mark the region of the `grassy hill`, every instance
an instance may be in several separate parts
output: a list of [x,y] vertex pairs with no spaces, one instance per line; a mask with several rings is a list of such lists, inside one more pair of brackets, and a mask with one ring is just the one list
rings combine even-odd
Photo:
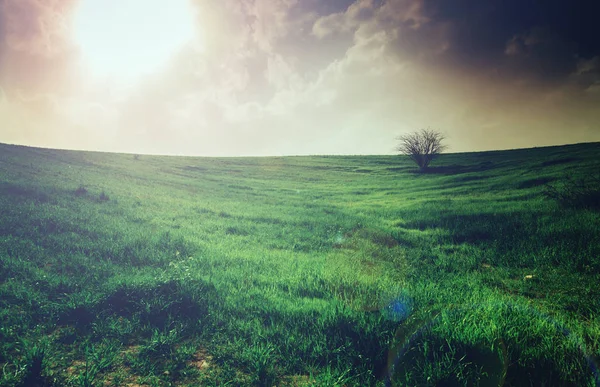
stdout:
[[0,386],[168,386],[255,385],[259,386],[484,385],[594,386],[600,383],[597,366],[600,356],[600,269],[599,143],[508,151],[442,155],[427,174],[418,174],[409,160],[396,156],[339,156],[240,158],[165,157],[51,150],[0,144]]

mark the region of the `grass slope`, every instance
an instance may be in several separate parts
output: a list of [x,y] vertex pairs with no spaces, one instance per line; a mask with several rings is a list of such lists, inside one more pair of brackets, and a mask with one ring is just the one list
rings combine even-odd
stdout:
[[[571,189],[579,178],[588,179],[598,173],[600,143],[523,150],[443,155],[428,174],[418,174],[408,160],[392,156],[346,156],[243,158],[162,157],[50,150],[0,144],[0,386],[190,386],[231,385],[283,386],[452,385],[598,385],[597,363],[600,358],[600,215],[597,205],[598,186],[587,184],[583,192]],[[548,183],[555,186],[556,200],[544,198]]]

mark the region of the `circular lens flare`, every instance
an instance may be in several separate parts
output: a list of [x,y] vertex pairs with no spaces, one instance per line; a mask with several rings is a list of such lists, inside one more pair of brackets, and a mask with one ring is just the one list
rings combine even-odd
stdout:
[[[410,374],[409,370],[419,361],[431,361],[432,353],[436,351],[439,359],[450,353],[453,346],[457,347],[461,343],[442,340],[431,335],[431,328],[442,321],[438,312],[432,315],[400,324],[396,333],[394,341],[388,352],[388,365],[385,378],[385,386],[403,385],[402,379]],[[468,363],[477,365],[484,373],[486,381],[483,385],[503,386],[511,365],[515,366],[509,358],[509,349],[504,339],[499,336],[489,348],[484,345],[463,344],[461,349],[455,355],[464,356],[461,360],[469,356]],[[598,360],[593,357],[588,348],[581,344],[583,340],[559,322],[544,314],[534,309],[512,304],[497,304],[498,311],[513,314],[529,315],[535,319],[546,320],[556,333],[565,340],[570,340],[578,345],[580,360],[585,359],[588,369],[596,384],[600,383],[600,373],[598,367]],[[472,309],[487,308],[495,304],[486,305],[456,306],[451,308],[450,312],[460,316]],[[404,316],[404,302],[397,303],[393,302],[387,307],[392,310],[392,315]],[[423,344],[431,344],[428,357],[423,355],[428,351],[416,350]],[[523,368],[513,372],[520,372],[522,377]]]

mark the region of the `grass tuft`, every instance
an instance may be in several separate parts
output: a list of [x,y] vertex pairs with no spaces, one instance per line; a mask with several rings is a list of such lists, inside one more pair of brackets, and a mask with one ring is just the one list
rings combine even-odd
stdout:
[[109,196],[103,191],[102,191],[99,196],[98,199],[99,202],[106,202],[110,200]]
[[86,187],[82,185],[80,185],[74,192],[75,196],[79,196],[78,197],[82,196],[86,196],[88,193],[88,191]]

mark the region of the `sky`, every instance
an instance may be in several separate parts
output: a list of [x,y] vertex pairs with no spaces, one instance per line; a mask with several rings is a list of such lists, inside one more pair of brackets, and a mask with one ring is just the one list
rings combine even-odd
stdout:
[[423,128],[436,129],[445,135],[449,152],[482,151],[600,141],[600,27],[597,0],[99,0],[0,0],[0,142],[43,147],[137,153],[210,156],[251,156],[333,154],[394,154],[398,136]]

